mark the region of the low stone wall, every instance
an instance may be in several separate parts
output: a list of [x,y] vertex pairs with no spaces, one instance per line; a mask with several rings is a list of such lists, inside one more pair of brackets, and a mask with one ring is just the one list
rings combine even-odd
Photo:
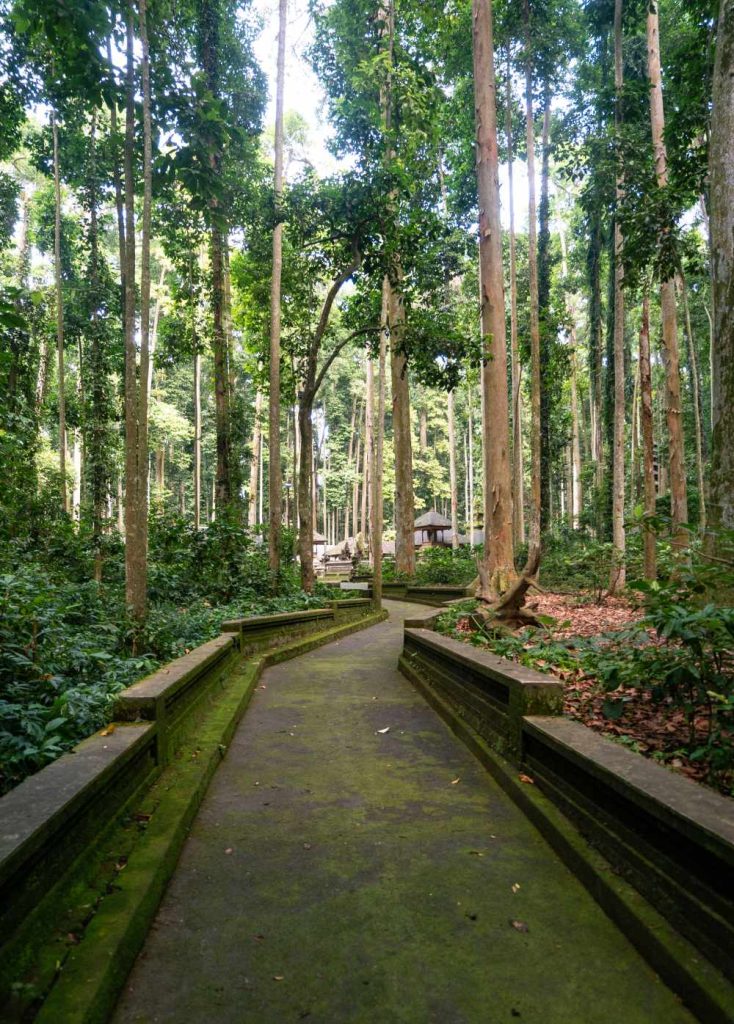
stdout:
[[[115,704],[116,722],[89,738],[0,798],[0,1017],[4,1017],[11,986],[35,969],[37,952],[66,915],[75,886],[85,888],[107,856],[105,844],[153,789],[168,778],[164,769],[193,771],[203,725],[208,736],[211,718],[222,717],[220,744],[234,727],[265,664],[296,655],[334,636],[380,619],[369,599],[334,601],[329,608],[239,620],[236,627],[165,666],[120,693]],[[174,823],[183,807],[190,816],[215,765],[210,751],[198,793],[176,795],[167,816]],[[65,933],[77,925],[61,927],[57,957],[61,955]],[[183,841],[184,831],[173,829],[175,842]],[[43,968],[53,976],[53,962]],[[217,758],[217,743],[208,742]],[[25,1007],[21,1019],[31,1019]]]
[[450,585],[442,584],[431,584],[433,585],[411,586],[406,587],[405,600],[436,607],[457,600],[465,599],[474,595],[471,586]]
[[[406,621],[400,670],[410,679],[483,762],[655,968],[703,1021],[734,1021],[734,826],[734,801],[674,773],[577,723],[562,717],[562,684],[554,679],[431,631],[437,613]],[[627,883],[633,896],[619,892]]]
[[571,720],[528,716],[523,723],[523,764],[540,789],[570,818],[588,840],[716,966],[734,982],[734,801],[676,774]]
[[243,655],[249,655],[265,649],[284,645],[299,637],[322,631],[332,625],[355,620],[364,615],[372,606],[370,598],[355,598],[331,602],[328,608],[317,608],[296,612],[288,612],[227,620],[222,625],[223,633],[236,635],[240,651]]
[[560,714],[562,709],[563,685],[554,679],[486,652],[473,649],[462,643],[426,629],[405,628],[404,649],[399,663],[406,675],[419,677],[431,687],[435,687],[443,699],[492,747],[507,756],[519,758],[521,754],[523,716],[527,714]]

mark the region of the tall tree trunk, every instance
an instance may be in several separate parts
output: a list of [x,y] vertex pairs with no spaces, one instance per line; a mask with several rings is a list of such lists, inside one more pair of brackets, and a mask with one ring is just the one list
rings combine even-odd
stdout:
[[[656,512],[656,492],[654,472],[653,407],[650,351],[649,294],[646,286],[642,298],[642,318],[639,339],[640,389],[640,412],[642,435],[643,459],[644,508],[645,516],[654,516]],[[652,580],[656,579],[656,538],[652,530],[646,528],[643,535],[645,579]]]
[[58,381],[59,436],[59,458],[61,503],[64,513],[69,511],[66,474],[67,447],[66,428],[65,377],[64,342],[64,313],[61,268],[61,196],[58,125],[55,110],[51,116],[53,143],[53,164],[55,207],[54,252],[54,270],[56,309],[56,322]]
[[469,382],[467,387],[468,397],[468,454],[469,476],[469,495],[468,522],[470,542],[471,549],[475,546],[475,517],[474,498],[475,494],[474,479],[474,436],[472,394],[472,389]]
[[[618,168],[616,186],[617,208],[614,219],[614,392],[612,524],[613,556],[610,578],[609,591],[613,595],[624,587],[626,574],[625,563],[625,548],[626,544],[624,520],[625,485],[625,383],[624,318],[625,314],[623,284],[624,272],[622,259],[623,241],[618,211],[623,195],[622,169]],[[615,0],[614,19],[615,105],[615,125],[618,134],[621,126],[621,109],[623,82],[622,15],[623,0]]]
[[374,430],[373,402],[374,396],[374,373],[373,362],[369,357],[366,362],[365,432],[362,496],[361,521],[362,532],[365,542],[369,547],[370,562],[372,559],[371,530],[371,502],[372,490],[371,481],[372,475],[371,470],[372,456],[374,444],[373,436]]
[[550,251],[550,197],[549,193],[550,175],[549,171],[551,98],[549,81],[547,76],[543,88],[543,122],[541,142],[541,194],[539,208],[538,267],[538,296],[541,372],[541,531],[551,527],[552,475],[551,426],[552,390],[548,385],[551,359],[551,347],[554,343],[550,321],[551,312],[550,307],[551,272]]
[[596,534],[600,539],[603,535],[601,497],[604,480],[604,459],[602,423],[603,419],[603,369],[602,354],[604,341],[603,337],[601,279],[602,234],[599,210],[595,210],[593,216],[588,258],[590,298],[589,319],[589,365],[590,387],[591,453],[595,468],[596,505],[598,509],[596,527]]
[[457,477],[456,464],[456,434],[455,427],[454,390],[448,392],[447,401],[448,423],[449,467],[452,538],[452,548],[456,550],[459,546]]
[[679,290],[683,303],[686,331],[687,344],[688,366],[693,404],[697,478],[699,497],[699,531],[704,532],[706,528],[706,510],[704,464],[704,442],[705,436],[702,424],[702,409],[698,363],[695,340],[692,329],[687,284],[684,276],[680,274],[678,280]]
[[107,402],[105,385],[106,369],[99,323],[99,311],[101,304],[99,273],[98,205],[96,134],[96,109],[92,114],[90,127],[88,189],[89,229],[88,233],[90,252],[89,266],[90,288],[90,318],[89,373],[91,392],[91,422],[86,445],[87,449],[91,498],[92,534],[95,561],[94,576],[98,583],[102,581],[102,541],[109,476],[106,467],[106,455],[104,441]]
[[262,442],[261,432],[262,393],[258,387],[255,402],[252,449],[250,468],[250,478],[248,496],[248,527],[254,527],[257,522],[258,477],[260,458],[260,449]]
[[[688,517],[680,386],[679,353],[677,331],[677,317],[674,276],[661,281],[660,292],[663,348],[666,376],[666,416],[669,440],[669,456],[673,537],[673,546],[678,549],[686,548],[687,534],[684,528]],[[667,156],[664,138],[665,125],[660,58],[657,0],[651,0],[648,7],[647,23],[648,71],[650,86],[650,99],[652,140],[657,182],[660,188],[666,188],[668,183]]]
[[356,538],[359,531],[359,480],[361,453],[362,431],[363,415],[360,411],[357,426],[356,451],[354,462],[354,473],[352,493],[352,535],[356,543]]
[[128,1],[126,39],[126,112],[124,150],[125,227],[125,307],[124,323],[125,327],[125,544],[126,602],[136,620],[141,619],[145,611],[145,562],[140,543],[138,505],[141,488],[138,429],[138,375],[136,345],[135,240],[135,85],[133,15],[132,0]]
[[504,288],[502,266],[502,237],[499,197],[495,75],[491,0],[473,0],[473,50],[479,226],[481,301],[481,330],[483,342],[482,390],[484,398],[483,440],[484,448],[484,508],[486,585],[481,596],[490,599],[505,590],[514,574],[512,491],[508,446],[509,438],[509,414],[507,390]]
[[[126,252],[125,219],[122,178],[117,140],[118,122],[117,106],[114,101],[110,106],[110,126],[113,143],[112,150],[112,171],[114,187],[119,261],[120,265],[121,311],[123,326],[123,336],[125,336],[126,298],[126,291],[125,272],[127,259]],[[108,64],[112,67],[112,56],[111,41],[107,40],[107,56]]]
[[514,215],[513,135],[512,130],[512,89],[509,44],[507,48],[506,95],[506,135],[508,170],[509,243],[510,257],[510,304],[511,350],[512,436],[512,475],[513,527],[515,544],[523,544],[525,535],[524,510],[524,478],[522,428],[521,372],[518,341],[517,291],[516,246]]
[[[279,218],[273,230],[272,249],[272,269],[270,305],[270,382],[268,442],[269,448],[269,561],[271,572],[277,574],[280,568],[280,541],[282,517],[282,488],[280,426],[280,355],[282,251],[283,221]],[[279,213],[282,198],[283,182],[285,48],[286,39],[287,0],[280,0],[276,90],[274,193],[276,209]]]
[[314,470],[313,447],[312,396],[303,392],[299,405],[300,453],[299,478],[299,500],[298,504],[299,524],[299,534],[298,539],[301,568],[301,587],[307,593],[312,593],[314,585],[313,536],[314,532],[313,475]]
[[[226,233],[223,227],[223,212],[219,198],[213,195],[209,202],[209,239],[211,276],[212,348],[214,367],[215,410],[217,459],[216,468],[216,508],[221,514],[231,502],[235,494],[232,454],[229,362],[229,346],[227,332],[226,273]],[[220,13],[217,0],[203,0],[199,12],[202,64],[207,86],[213,96],[218,97],[220,92],[219,82],[221,71]],[[220,178],[222,171],[222,153],[217,141],[211,141],[209,157],[210,169],[214,178]]]
[[201,446],[202,436],[201,401],[201,354],[196,350],[194,357],[194,530],[200,530],[201,500],[202,460]]
[[415,507],[413,485],[412,442],[410,407],[410,397],[407,359],[397,349],[404,318],[402,296],[390,286],[388,281],[390,308],[390,356],[392,391],[392,413],[395,465],[395,528],[396,532],[395,559],[395,571],[411,576],[415,573],[414,521],[415,517]]
[[571,332],[571,403],[572,425],[571,462],[572,471],[571,476],[572,487],[571,504],[571,524],[574,529],[579,529],[583,505],[581,478],[581,464],[580,425],[577,379],[576,336],[574,326]]
[[383,281],[380,341],[377,376],[374,385],[376,393],[373,398],[373,419],[371,465],[371,521],[370,525],[373,566],[372,594],[375,608],[380,610],[382,603],[383,481],[383,459],[385,400],[386,353],[391,294],[389,283],[386,277]]
[[710,518],[713,528],[734,530],[734,0],[721,0],[717,36],[713,91],[712,124],[710,155],[710,193],[713,295],[712,396],[712,416],[713,420]]
[[527,54],[525,72],[526,125],[527,147],[528,193],[528,241],[531,365],[531,488],[532,508],[528,560],[529,565],[534,564],[540,551],[541,537],[541,365],[540,344],[536,207],[535,147],[533,107],[533,76],[531,60],[530,17],[528,0],[525,0],[525,18]]

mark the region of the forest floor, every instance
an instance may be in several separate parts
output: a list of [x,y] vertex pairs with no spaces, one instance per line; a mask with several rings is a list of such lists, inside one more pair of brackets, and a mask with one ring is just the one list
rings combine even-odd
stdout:
[[[592,641],[601,649],[620,640],[614,635],[640,625],[643,614],[638,604],[626,597],[605,597],[598,603],[589,594],[573,595],[546,591],[532,595],[526,606],[537,615],[555,620],[539,637],[534,630],[521,635],[523,649],[497,652],[520,661],[526,651],[532,658],[532,666],[539,671],[551,672],[565,683],[564,710],[565,715],[698,782],[710,783],[708,766],[704,761],[691,759],[686,751],[690,744],[688,725],[683,711],[671,705],[670,700],[655,700],[649,689],[626,687],[624,691],[624,711],[620,718],[612,719],[603,712],[609,696],[598,675],[589,669],[587,658],[582,657],[581,647]],[[460,620],[456,627],[457,636],[469,640],[473,630],[467,620]],[[698,737],[703,743],[707,727],[705,718],[696,721]],[[650,644],[658,642],[654,632],[647,631]]]

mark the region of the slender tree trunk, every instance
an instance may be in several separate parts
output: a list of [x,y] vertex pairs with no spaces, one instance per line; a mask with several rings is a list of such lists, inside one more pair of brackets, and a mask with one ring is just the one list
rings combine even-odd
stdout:
[[372,561],[371,525],[372,521],[371,505],[372,485],[371,487],[372,476],[371,467],[374,442],[373,438],[374,430],[373,402],[374,398],[374,371],[373,362],[369,357],[366,362],[365,434],[361,516],[362,532],[366,545],[368,542],[370,562]]
[[143,112],[143,196],[141,238],[140,327],[140,368],[137,399],[137,466],[136,525],[136,574],[134,612],[136,619],[142,619],[145,615],[147,599],[148,496],[148,387],[150,352],[151,267],[150,262],[152,205],[152,131],[149,47],[147,27],[147,0],[139,0],[139,28],[142,52],[141,69]]
[[258,389],[256,393],[251,460],[250,465],[250,477],[248,497],[248,527],[254,527],[257,521],[258,477],[260,458],[260,449],[262,441],[261,432],[262,392]]
[[419,413],[419,448],[422,455],[424,455],[426,451],[428,442],[427,410],[425,406],[422,406]]
[[525,17],[528,53],[526,60],[525,81],[528,188],[528,228],[529,286],[531,361],[531,487],[532,511],[528,560],[528,564],[534,563],[540,550],[541,537],[541,368],[538,285],[538,274],[534,124],[533,109],[533,76],[530,56],[531,50],[528,0],[525,0]]
[[[226,233],[223,227],[223,211],[218,197],[213,196],[209,202],[210,289],[212,321],[212,348],[214,367],[215,410],[217,459],[216,466],[216,510],[222,513],[235,497],[232,452],[229,361],[229,343],[227,331],[226,272]],[[207,86],[213,96],[218,97],[221,68],[220,14],[215,0],[203,0],[199,12],[199,19],[202,65]],[[210,146],[209,159],[210,171],[215,178],[220,178],[222,173],[222,153],[217,141],[213,140]]]
[[66,430],[65,377],[64,342],[64,313],[61,271],[61,196],[58,125],[55,112],[52,112],[51,118],[53,142],[53,164],[55,207],[54,253],[54,271],[56,306],[56,326],[58,369],[59,446],[59,459],[61,498],[63,512],[69,512],[66,473],[67,445]]
[[[656,512],[656,491],[654,469],[653,412],[650,352],[649,294],[646,286],[642,299],[642,318],[639,339],[640,389],[641,421],[643,457],[644,509],[646,516],[654,516]],[[652,530],[645,529],[643,537],[645,579],[652,580],[656,579],[656,538]]]
[[201,355],[197,350],[194,356],[194,527],[197,532],[200,528],[201,502],[202,461],[201,454],[202,426],[201,415]]
[[475,516],[474,497],[475,493],[474,482],[474,464],[473,411],[471,393],[471,385],[468,384],[468,452],[469,474],[469,499],[468,520],[470,543],[472,549],[475,545]]
[[363,416],[360,411],[357,429],[356,448],[356,452],[354,460],[354,473],[352,493],[352,535],[355,541],[359,531],[359,480],[361,453],[362,429]]
[[518,335],[516,246],[514,215],[513,137],[512,130],[512,90],[509,44],[507,48],[506,97],[506,131],[508,174],[509,240],[510,260],[510,303],[511,349],[512,435],[512,470],[513,528],[515,545],[523,543],[525,534],[524,511],[524,477],[522,427],[521,369],[519,356]]
[[549,194],[550,174],[549,170],[551,97],[549,80],[546,76],[543,89],[543,122],[541,142],[541,195],[539,207],[538,268],[538,298],[540,341],[541,379],[541,531],[551,527],[552,476],[551,425],[552,389],[547,386],[551,361],[551,348],[553,341],[550,320],[551,263],[550,258],[550,198]]
[[[663,349],[666,374],[666,415],[669,439],[669,456],[673,537],[673,546],[679,550],[687,546],[687,534],[684,528],[688,517],[680,386],[679,353],[677,331],[677,316],[674,279],[672,276],[661,282],[660,291]],[[667,187],[668,180],[666,148],[664,138],[665,125],[660,57],[657,0],[651,0],[648,6],[647,23],[648,70],[649,75],[652,140],[657,182],[660,188]]]
[[127,12],[126,45],[126,112],[124,150],[125,226],[125,268],[124,272],[125,292],[125,539],[126,601],[135,619],[142,619],[145,609],[145,593],[144,560],[139,537],[139,496],[141,488],[138,429],[138,378],[135,323],[136,307],[135,280],[135,128],[135,82],[133,16],[132,0],[129,1]]
[[452,536],[452,546],[455,550],[459,548],[458,506],[456,459],[456,443],[454,397],[454,390],[448,393],[447,400],[448,428],[449,460],[450,494]]
[[390,358],[392,389],[392,413],[395,465],[395,527],[396,531],[395,564],[396,571],[411,576],[415,573],[414,521],[415,517],[415,506],[413,484],[412,439],[410,409],[410,397],[407,359],[396,350],[404,318],[402,296],[388,284],[390,308]]
[[581,463],[580,424],[577,379],[576,337],[574,328],[571,333],[571,396],[572,430],[571,459],[572,471],[571,524],[574,529],[579,529],[583,505],[581,478]]
[[484,507],[486,587],[482,586],[481,598],[490,599],[505,590],[514,574],[512,488],[509,458],[509,413],[507,391],[504,289],[502,266],[502,237],[499,197],[495,75],[491,0],[473,0],[473,49],[479,226],[481,301],[481,328],[483,343],[482,389],[484,400],[483,439],[484,447]]
[[301,586],[306,593],[312,593],[314,585],[313,537],[314,529],[313,478],[314,473],[313,458],[313,446],[312,397],[304,391],[299,404],[300,454],[299,477],[299,500],[298,504],[299,518],[299,552],[301,567]]
[[734,530],[734,0],[721,0],[717,36],[713,91],[712,126],[710,154],[710,194],[713,296],[712,392],[712,415],[713,421],[710,514],[711,525],[716,529]]
[[[623,240],[618,214],[615,210],[614,227],[614,399],[613,446],[612,536],[614,550],[610,577],[609,592],[614,595],[625,586],[625,547],[626,543],[624,520],[625,482],[625,386],[624,318],[625,314],[623,284],[624,273],[622,260]],[[618,134],[621,126],[621,107],[623,83],[622,16],[622,0],[615,0],[614,21],[615,89],[615,124]],[[621,171],[618,167],[616,187],[617,209],[623,195],[623,181]]]
[[[280,426],[280,358],[282,248],[283,223],[279,218],[273,230],[270,317],[270,388],[268,442],[269,450],[269,562],[272,573],[277,574],[280,568],[280,540],[282,517],[282,488]],[[285,46],[286,42],[287,0],[280,0],[276,90],[276,110],[274,143],[275,153],[274,186],[276,210],[280,208],[283,185]]]
[[383,523],[383,460],[387,332],[391,293],[389,283],[386,278],[383,282],[380,341],[377,378],[374,382],[376,393],[373,399],[373,419],[371,465],[371,522],[370,526],[373,563],[373,600],[375,608],[379,610],[382,606],[382,545]]
[[699,497],[699,530],[704,533],[706,527],[706,511],[704,461],[704,433],[702,425],[702,409],[698,363],[695,340],[692,329],[686,279],[680,274],[678,280],[679,290],[683,304],[687,343],[688,365],[693,403],[697,477]]

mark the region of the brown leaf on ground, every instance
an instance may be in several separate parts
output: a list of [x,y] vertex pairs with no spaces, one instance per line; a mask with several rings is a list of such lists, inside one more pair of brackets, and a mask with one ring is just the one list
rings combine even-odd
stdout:
[[534,778],[522,773],[518,775],[518,780],[525,784],[534,785]]
[[519,920],[511,919],[510,922],[511,926],[517,931],[523,933],[529,932],[528,925],[524,922]]

